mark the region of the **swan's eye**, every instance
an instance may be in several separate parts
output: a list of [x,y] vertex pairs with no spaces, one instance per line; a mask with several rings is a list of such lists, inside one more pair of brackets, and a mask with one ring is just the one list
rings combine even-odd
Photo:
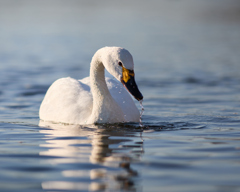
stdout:
[[122,62],[118,62],[118,65],[122,67],[123,66]]

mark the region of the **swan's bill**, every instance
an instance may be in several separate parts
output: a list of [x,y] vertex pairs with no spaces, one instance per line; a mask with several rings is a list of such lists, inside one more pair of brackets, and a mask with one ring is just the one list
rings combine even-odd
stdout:
[[125,88],[129,91],[132,96],[133,94],[133,97],[139,101],[143,99],[143,97],[141,93],[138,88],[137,84],[136,84],[134,76],[134,72],[133,70],[129,70],[123,67],[122,68],[122,76],[121,81]]

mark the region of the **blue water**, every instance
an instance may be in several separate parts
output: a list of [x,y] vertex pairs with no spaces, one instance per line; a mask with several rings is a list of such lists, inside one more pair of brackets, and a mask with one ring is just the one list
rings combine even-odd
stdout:
[[[216,0],[208,1],[140,1],[121,2],[103,1],[99,2],[69,1],[12,1],[2,0],[0,4],[0,84],[0,191],[7,191],[172,191],[196,192],[209,191],[218,192],[240,191],[240,29],[240,4],[237,0],[223,1]],[[38,113],[39,107],[48,87],[58,78],[70,76],[79,79],[89,75],[89,64],[95,51],[102,46],[123,46],[132,53],[135,64],[136,81],[144,97],[143,130],[136,124],[91,126],[85,127],[76,125],[42,124],[39,120]]]

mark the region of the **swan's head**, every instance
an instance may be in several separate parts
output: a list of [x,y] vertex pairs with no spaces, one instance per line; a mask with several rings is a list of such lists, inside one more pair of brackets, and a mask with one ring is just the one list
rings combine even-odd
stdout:
[[104,52],[101,55],[101,59],[103,64],[110,74],[112,74],[117,80],[121,82],[134,98],[138,100],[142,100],[144,98],[139,90],[134,77],[135,76],[134,71],[134,64],[132,56],[129,51],[123,48],[117,47],[105,47],[100,50]]

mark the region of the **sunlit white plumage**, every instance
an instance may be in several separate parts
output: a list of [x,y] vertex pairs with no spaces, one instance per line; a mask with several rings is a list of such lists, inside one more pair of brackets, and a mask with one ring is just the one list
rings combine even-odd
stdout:
[[[96,52],[92,59],[90,70],[90,76],[80,80],[77,80],[69,77],[67,78],[62,78],[57,80],[50,86],[40,107],[39,115],[41,120],[55,122],[74,124],[84,124],[105,123],[128,122],[139,122],[140,113],[130,95],[120,82],[122,77],[122,67],[133,71],[133,60],[131,54],[125,49],[117,47],[105,47]],[[109,78],[105,78],[104,71],[105,67],[109,73],[113,75],[118,81]],[[120,61],[124,66],[118,66]]]

